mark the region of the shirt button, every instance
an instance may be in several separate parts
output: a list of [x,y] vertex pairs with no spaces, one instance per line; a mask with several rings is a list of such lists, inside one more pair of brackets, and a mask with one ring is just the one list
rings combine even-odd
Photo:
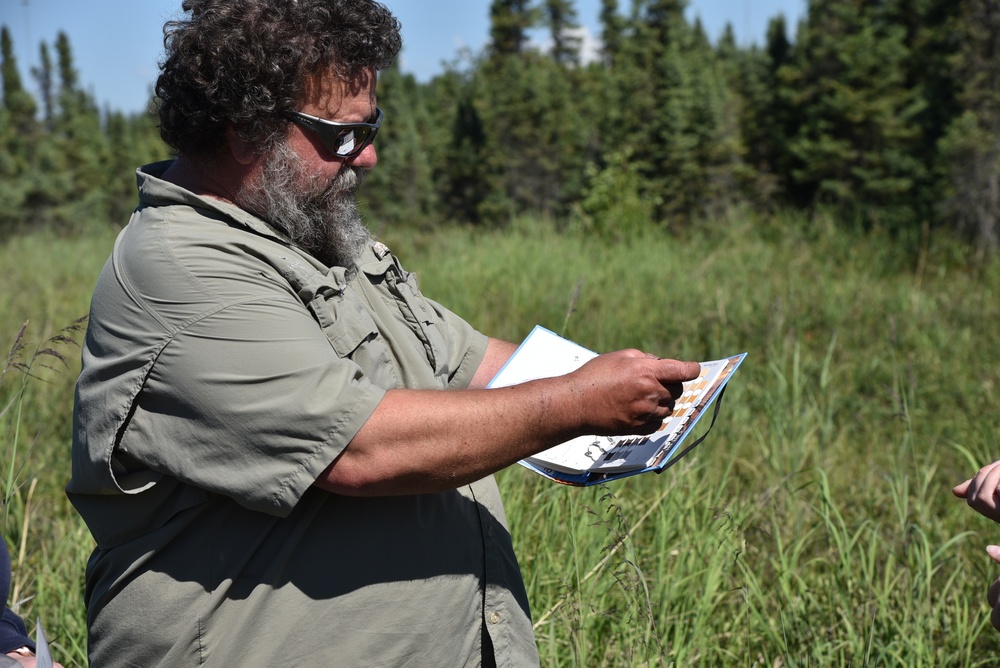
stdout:
[[501,615],[495,611],[490,614],[489,618],[489,622],[494,625],[500,623]]

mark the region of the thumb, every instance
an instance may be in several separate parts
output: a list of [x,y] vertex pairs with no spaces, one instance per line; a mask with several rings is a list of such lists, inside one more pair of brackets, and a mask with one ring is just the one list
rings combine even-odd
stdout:
[[667,382],[681,382],[695,379],[701,374],[701,367],[700,363],[692,361],[681,361],[673,359],[661,359],[657,361],[658,367],[658,377],[660,381]]
[[954,495],[960,498],[967,498],[968,489],[973,479],[970,479],[965,481],[954,487],[952,491]]
[[989,545],[986,549],[989,555],[995,562],[1000,563],[1000,546],[993,545]]

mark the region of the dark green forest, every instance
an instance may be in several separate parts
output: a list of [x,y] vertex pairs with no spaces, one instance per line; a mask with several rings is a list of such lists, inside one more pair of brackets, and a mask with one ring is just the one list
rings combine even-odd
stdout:
[[[526,216],[548,219],[613,239],[653,226],[675,233],[734,208],[766,214],[782,210],[820,211],[859,231],[877,229],[906,245],[935,230],[965,239],[971,253],[992,253],[1000,249],[1000,8],[998,0],[810,0],[803,20],[795,27],[774,16],[761,45],[738,46],[730,26],[713,44],[699,22],[685,19],[686,0],[601,0],[602,49],[597,60],[584,63],[573,30],[579,20],[572,0],[492,0],[489,47],[425,83],[395,68],[381,74],[378,100],[387,117],[378,141],[380,165],[370,176],[363,196],[373,227],[404,224],[427,227],[448,221],[495,226]],[[7,231],[51,226],[82,231],[96,224],[122,225],[134,203],[133,169],[140,164],[169,157],[152,116],[101,109],[81,85],[67,35],[40,44],[39,67],[21,73],[7,26],[2,28],[3,105],[0,109],[0,229]],[[542,30],[551,46],[545,53],[533,45]]]

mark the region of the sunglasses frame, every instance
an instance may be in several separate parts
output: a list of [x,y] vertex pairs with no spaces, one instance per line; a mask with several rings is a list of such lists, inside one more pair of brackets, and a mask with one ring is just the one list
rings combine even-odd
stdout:
[[[283,113],[286,119],[315,134],[327,150],[337,158],[346,159],[356,156],[374,141],[382,122],[384,116],[382,110],[376,106],[374,122],[337,122],[310,115],[297,111],[290,111]],[[365,138],[350,151],[346,153],[340,153],[337,148],[342,137],[349,132],[353,132],[356,136],[363,133]]]

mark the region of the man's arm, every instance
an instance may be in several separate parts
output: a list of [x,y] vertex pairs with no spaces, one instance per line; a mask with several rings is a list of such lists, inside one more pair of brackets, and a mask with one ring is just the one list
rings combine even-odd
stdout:
[[478,389],[485,388],[487,383],[494,377],[517,349],[519,345],[490,337],[486,352],[469,385],[469,389]]
[[[700,370],[699,363],[662,360],[634,349],[602,355],[569,374],[497,389],[439,390],[388,390],[378,407],[342,453],[319,477],[315,484],[331,492],[348,495],[373,496],[437,492],[465,485],[575,436],[590,434],[606,435],[652,433],[671,410],[682,391],[681,382],[695,378]],[[513,351],[512,344],[492,343],[472,383],[485,384]]]

